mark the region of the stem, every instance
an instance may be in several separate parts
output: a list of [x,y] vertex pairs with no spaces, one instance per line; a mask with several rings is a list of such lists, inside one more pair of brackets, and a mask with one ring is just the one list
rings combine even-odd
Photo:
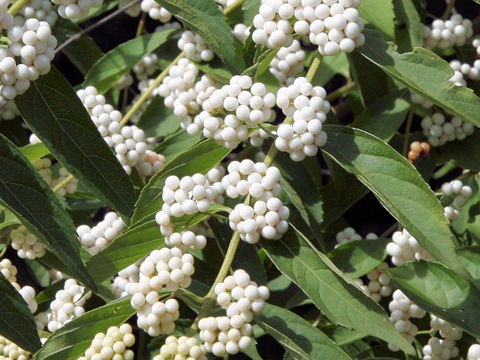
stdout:
[[146,17],[147,12],[142,12],[142,16],[141,16],[137,29],[135,38],[136,37],[140,37],[142,34],[144,29]]
[[224,15],[228,15],[231,12],[237,7],[242,4],[245,0],[237,0],[232,4],[224,9],[223,12]]
[[312,82],[321,64],[323,57],[322,55],[318,54],[314,59],[311,64],[309,69],[306,75],[307,80],[310,82]]
[[413,119],[413,118],[415,111],[415,106],[412,106],[409,111],[406,125],[405,134],[402,150],[402,155],[406,157],[408,154],[409,144],[409,140]]
[[395,223],[392,225],[382,233],[382,234],[378,237],[383,238],[390,235],[393,231],[395,231],[397,227],[397,223]]
[[[66,47],[72,43],[80,39],[84,35],[101,25],[107,22],[118,15],[122,13],[129,8],[134,6],[138,4],[142,0],[134,0],[134,1],[119,9],[112,13],[78,33],[72,36],[58,47],[55,51],[55,53],[62,51]],[[23,0],[18,0],[21,1]]]
[[8,9],[8,13],[12,15],[13,16],[17,14],[21,9],[24,6],[30,1],[28,0],[18,0]]
[[59,183],[54,187],[53,187],[52,191],[55,193],[56,192],[65,186],[72,180],[74,179],[74,177],[73,175],[69,175],[68,177],[63,180],[63,181]]
[[151,94],[156,87],[158,87],[163,80],[168,74],[171,67],[178,63],[179,60],[184,57],[184,52],[181,52],[168,66],[167,68],[162,71],[146,91],[146,92],[142,94],[136,102],[122,119],[119,126],[124,126],[143,104],[143,103],[149,99]]
[[450,0],[447,2],[447,6],[445,11],[443,15],[442,16],[442,20],[446,20],[448,19],[455,4],[455,0]]
[[355,82],[351,81],[349,81],[343,86],[339,88],[327,96],[326,99],[327,100],[330,102],[331,102],[341,97],[355,86]]

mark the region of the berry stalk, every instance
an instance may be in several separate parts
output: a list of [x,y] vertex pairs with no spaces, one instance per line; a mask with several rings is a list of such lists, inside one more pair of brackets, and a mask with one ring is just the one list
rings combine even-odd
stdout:
[[8,9],[8,13],[14,16],[15,15],[21,10],[21,8],[28,4],[29,0],[18,0]]

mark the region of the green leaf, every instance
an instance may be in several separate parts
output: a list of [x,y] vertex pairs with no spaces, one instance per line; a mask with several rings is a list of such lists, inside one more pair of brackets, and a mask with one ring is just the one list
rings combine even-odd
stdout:
[[408,33],[410,45],[410,48],[420,47],[423,46],[423,27],[421,19],[419,14],[412,0],[394,0],[393,2],[395,9],[395,11],[400,13],[405,22]]
[[159,96],[155,96],[142,115],[137,125],[144,130],[148,137],[157,137],[169,135],[177,130],[180,126],[178,118],[174,115],[172,110],[168,108],[164,105],[164,99]]
[[[62,53],[66,55],[69,60],[78,68],[83,75],[87,74],[90,69],[97,60],[103,56],[103,52],[93,39],[85,34],[69,44],[67,47],[63,48]],[[55,25],[52,29],[59,44],[61,44],[66,41],[71,37],[81,32],[82,28],[71,21],[59,17],[56,22]]]
[[12,285],[1,273],[0,275],[0,288],[2,299],[0,302],[0,334],[15,343],[22,348],[28,351],[33,352],[37,351],[41,346],[41,344],[31,312],[22,297]]
[[200,70],[211,78],[221,84],[229,84],[231,79],[233,75],[230,71],[222,66],[223,64],[217,59],[215,59],[219,61],[214,61],[207,63],[194,63]]
[[14,225],[21,224],[21,223],[14,213],[7,208],[4,208],[0,206],[0,230],[1,230],[9,226]]
[[413,349],[403,336],[396,330],[388,319],[383,309],[357,287],[352,280],[345,278],[326,256],[312,247],[299,235],[290,230],[282,239],[274,241],[261,241],[268,256],[278,269],[298,285],[309,297],[320,310],[333,322],[365,333],[369,335],[377,337],[402,349],[408,353],[414,353]]
[[473,284],[477,286],[480,290],[480,247],[476,246],[470,246],[457,250],[457,254],[459,255],[459,258],[473,279]]
[[352,127],[361,129],[374,135],[385,141],[389,141],[395,134],[405,120],[411,104],[405,100],[404,97],[406,92],[403,90],[390,93],[377,99],[376,101],[369,105],[365,111],[359,115],[351,125]]
[[336,266],[344,273],[348,276],[353,279],[359,278],[375,268],[383,262],[387,256],[386,249],[386,245],[392,240],[388,239],[377,239],[373,240],[368,240],[352,241],[341,246],[328,254],[329,257]]
[[109,278],[138,260],[146,256],[152,251],[161,247],[164,243],[164,238],[161,234],[158,226],[154,220],[152,220],[130,230],[125,231],[103,250],[91,258],[87,263],[87,270],[97,282],[101,282]]
[[156,32],[138,37],[128,41],[116,47],[107,53],[96,62],[90,69],[82,86],[85,87],[89,85],[95,86],[100,94],[104,93],[112,87],[120,78],[131,70],[137,62],[141,60],[143,56],[149,54],[161,45],[166,42],[171,34],[177,31],[177,29],[168,29],[160,32]]
[[325,334],[301,317],[290,311],[267,303],[261,315],[255,317],[255,322],[278,341],[286,348],[294,353],[302,359],[315,360],[313,359],[324,360],[330,360],[351,359],[348,355]]
[[425,310],[463,329],[476,337],[480,337],[480,290],[462,277],[439,263],[421,261],[419,262],[409,263],[404,266],[393,268],[388,271],[395,285],[403,291],[412,301]]
[[375,26],[379,30],[383,32],[386,35],[392,40],[395,38],[395,15],[394,8],[392,0],[363,0],[359,8],[358,9],[361,16],[365,21]]
[[40,158],[49,154],[50,153],[47,147],[42,143],[37,143],[39,144],[29,144],[24,146],[20,148],[19,149],[26,158],[30,161],[32,161]]
[[219,10],[217,4],[212,0],[157,0],[158,3],[169,11],[195,33],[208,43],[210,47],[231,70],[238,74],[245,67],[245,63],[241,54],[242,45],[233,35],[231,29],[226,22],[224,17]]
[[480,100],[471,89],[463,86],[457,88],[449,79],[454,73],[447,62],[434,53],[423,48],[416,48],[411,52],[400,54],[395,51],[394,47],[386,42],[378,31],[366,28],[364,32],[366,39],[365,45],[358,50],[362,55],[378,66],[393,78],[407,85],[413,90],[442,108],[449,113],[475,125],[480,126],[478,115],[480,111]]
[[[351,77],[350,76],[350,66],[347,57],[345,53],[342,52],[337,55],[324,57],[321,64],[319,69],[316,74],[311,84],[318,85],[323,85],[329,81],[334,75],[339,74],[347,78]],[[317,55],[313,53],[312,55],[312,59]]]
[[83,354],[86,349],[90,346],[91,342],[97,333],[101,332],[105,333],[110,326],[118,326],[135,314],[135,310],[130,305],[130,296],[127,296],[90,311],[75,319],[70,322],[50,336],[47,341],[36,355],[35,360],[74,360]]
[[387,144],[381,140],[363,131],[340,126],[330,125],[325,127],[328,137],[328,142],[322,150],[346,170],[354,175],[373,192],[382,205],[402,224],[417,241],[437,259],[459,273],[466,274],[465,269],[459,263],[454,250],[453,235],[449,228],[443,213],[443,208],[433,192],[417,171],[414,166]]
[[95,285],[91,278],[86,272],[85,267],[80,257],[79,249],[80,245],[77,236],[74,224],[64,209],[56,196],[40,175],[30,163],[12,143],[0,134],[0,169],[9,169],[0,173],[0,201],[12,211],[22,222],[26,226],[49,246],[55,253],[63,264],[80,280],[95,290]]
[[119,212],[127,216],[131,215],[136,197],[131,181],[99,133],[81,102],[68,82],[56,68],[52,67],[51,71],[31,84],[30,88],[22,95],[16,97],[15,102],[27,124],[49,149],[54,156],[84,185],[101,200]]
[[[463,168],[468,169],[472,171],[480,171],[480,157],[476,156],[472,156],[472,154],[480,154],[480,131],[476,130],[472,135],[461,141],[450,142],[439,148],[439,152],[445,156],[449,159],[453,159],[456,165]],[[465,151],[466,148],[469,151]]]
[[187,149],[200,142],[202,138],[202,133],[193,136],[189,134],[184,130],[180,128],[180,130],[166,137],[154,150],[158,153],[163,154],[169,161],[179,153]]
[[179,178],[196,173],[205,173],[213,167],[232,151],[219,145],[213,140],[206,140],[179,154],[167,164],[160,172],[153,176],[149,182],[143,189],[137,202],[135,211],[132,220],[132,224],[148,217],[153,217],[154,214],[161,209],[163,203],[162,196],[162,192],[165,180],[169,175],[177,175]]

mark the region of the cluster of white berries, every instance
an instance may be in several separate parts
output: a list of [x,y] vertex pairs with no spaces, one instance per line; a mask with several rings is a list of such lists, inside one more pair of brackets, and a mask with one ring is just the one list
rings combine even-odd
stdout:
[[139,281],[140,266],[144,259],[141,259],[120,271],[114,279],[112,285],[112,292],[116,298],[120,298],[129,295],[128,291],[126,290],[131,283],[138,283]]
[[467,42],[465,41],[473,35],[472,21],[468,19],[464,19],[460,14],[453,14],[449,20],[444,21],[440,19],[437,19],[432,22],[431,27],[427,26],[424,26],[424,32],[423,36],[424,40],[424,47],[431,49],[439,48],[444,49],[456,46],[462,46]]
[[365,38],[362,33],[364,26],[364,22],[360,17],[357,8],[360,4],[360,0],[302,0],[302,6],[295,9],[295,16],[298,20],[295,24],[295,32],[301,35],[308,35],[311,42],[318,46],[318,50],[320,54],[329,56],[336,55],[341,51],[349,53],[364,44]]
[[[410,342],[413,342],[414,338],[418,332],[418,328],[408,319],[413,318],[422,318],[426,315],[425,311],[415,304],[400,290],[395,290],[393,293],[393,298],[389,305],[389,310],[391,311],[390,320],[398,331],[403,334],[406,339]],[[388,346],[391,351],[398,351],[398,348],[390,344]]]
[[85,287],[81,286],[73,279],[67,279],[64,285],[64,289],[58,291],[55,295],[55,300],[51,301],[50,308],[51,312],[47,314],[48,319],[48,323],[47,327],[49,332],[54,332],[75,318],[81,315],[85,312],[84,305],[87,299],[91,298],[91,291],[84,294],[85,290]]
[[232,31],[233,34],[240,42],[244,43],[250,34],[250,27],[242,23],[239,23],[235,25]]
[[457,117],[452,117],[448,122],[444,114],[436,112],[430,117],[426,117],[421,121],[421,125],[424,135],[427,136],[429,144],[432,146],[440,146],[445,144],[448,142],[458,140],[463,140],[468,136],[472,135],[474,131],[474,127],[472,124],[468,123]]
[[51,32],[50,26],[47,22],[38,20],[34,18],[26,19],[23,25],[13,25],[13,17],[5,11],[9,2],[4,0],[0,4],[0,24],[1,28],[8,29],[8,37],[11,43],[8,47],[0,49],[0,89],[2,97],[8,100],[14,99],[18,95],[23,93],[30,87],[30,82],[36,80],[41,75],[48,73],[51,67],[50,63],[55,55],[54,49],[58,42]]
[[272,60],[270,64],[270,71],[281,84],[291,85],[294,81],[297,75],[302,72],[304,68],[303,63],[306,57],[305,51],[301,47],[299,40],[294,40],[292,44],[288,47],[284,47],[280,48],[276,55]]
[[19,12],[15,17],[14,21],[16,25],[23,25],[24,19],[35,18],[40,21],[44,21],[48,23],[51,27],[55,24],[58,18],[57,13],[53,7],[52,1],[48,0],[30,0],[28,4],[22,7]]
[[127,88],[133,84],[134,80],[133,76],[129,73],[123,75],[112,87],[118,90],[121,90]]
[[141,10],[144,12],[148,13],[148,14],[152,19],[162,21],[160,22],[166,23],[170,21],[172,17],[172,15],[169,11],[162,7],[154,0],[142,0],[141,3]]
[[479,55],[480,55],[480,38],[476,38],[472,40],[472,44],[476,49],[476,54]]
[[[335,249],[336,248],[341,245],[352,241],[362,240],[363,239],[361,235],[357,233],[355,229],[351,227],[346,227],[345,229],[341,231],[336,234],[336,240],[337,244],[335,245]],[[376,234],[372,233],[368,233],[365,238],[365,239],[369,240],[373,240],[378,238]]]
[[26,303],[29,309],[32,314],[36,312],[38,308],[38,305],[35,299],[36,294],[35,289],[29,286],[25,286],[18,290],[18,291]]
[[326,91],[320,86],[313,86],[305,77],[300,77],[295,79],[294,83],[287,87],[279,88],[277,95],[277,104],[285,115],[293,117],[293,124],[285,123],[281,124],[276,131],[278,136],[275,140],[275,145],[279,150],[290,154],[290,158],[294,161],[301,161],[307,156],[314,156],[318,153],[318,148],[326,144],[327,140],[327,136],[323,130],[323,124],[326,120],[328,111],[330,110],[330,104],[326,99]]
[[154,357],[153,360],[170,360],[175,359],[198,360],[207,360],[206,354],[207,350],[203,344],[199,344],[196,338],[192,337],[182,336],[178,338],[172,335],[167,337],[164,345],[160,349],[159,354]]
[[431,318],[430,325],[433,330],[439,331],[440,336],[448,340],[456,341],[461,339],[463,335],[463,331],[459,328],[450,324],[446,321],[430,313]]
[[454,71],[459,72],[464,76],[465,76],[475,81],[480,80],[480,59],[478,59],[474,61],[473,65],[471,65],[467,63],[461,63],[461,62],[457,60],[453,60],[450,62],[450,66]]
[[253,127],[263,123],[274,121],[274,113],[272,109],[275,104],[275,95],[267,91],[266,86],[262,83],[254,83],[251,77],[245,75],[241,76],[236,75],[232,77],[229,84],[215,90],[202,104],[203,111],[195,117],[194,124],[188,131],[194,133],[202,128],[204,137],[215,139],[221,145],[227,148],[233,148],[237,146],[239,142],[247,140],[249,135],[247,126]]
[[374,301],[379,302],[382,297],[387,297],[391,295],[393,290],[391,280],[386,271],[389,267],[386,262],[382,262],[378,267],[366,274],[369,281],[368,284],[365,285],[362,279],[356,279],[355,281],[365,293],[371,297]]
[[114,326],[110,327],[105,334],[100,332],[96,334],[89,348],[85,351],[84,355],[78,358],[78,360],[99,360],[103,359],[122,360],[133,360],[134,356],[134,352],[130,349],[126,348],[133,346],[135,342],[135,337],[132,333],[132,328],[129,324],[125,323],[118,327]]
[[426,109],[430,109],[434,104],[430,101],[417,93],[411,90],[410,91],[410,99],[413,104],[419,105],[424,108]]
[[122,219],[113,211],[107,213],[104,218],[105,219],[92,227],[85,225],[78,226],[76,230],[82,245],[92,256],[95,255],[101,251],[124,230],[126,226]]
[[19,291],[19,287],[20,288],[16,281],[17,281],[16,274],[17,276],[17,269],[8,258],[5,258],[0,261],[0,271],[5,278],[11,283],[13,284],[17,284],[17,286],[14,285]]
[[215,54],[210,48],[206,42],[198,35],[188,30],[183,32],[180,39],[178,41],[178,48],[184,52],[186,58],[198,62],[203,61],[208,62],[213,60]]
[[[65,168],[61,167],[58,170],[58,177],[53,178],[52,169],[52,163],[50,159],[46,157],[32,160],[32,164],[39,173],[50,186],[54,187],[71,175]],[[78,186],[78,179],[74,178],[61,188],[56,191],[56,194],[60,196],[64,196],[68,193],[69,194],[76,193]],[[34,135],[30,137],[30,143],[35,142],[36,136]]]
[[[166,237],[166,241],[171,241],[170,238],[176,229],[170,217],[180,217],[186,215],[191,215],[197,212],[203,213],[207,211],[212,203],[217,202],[221,202],[221,195],[224,189],[219,181],[223,174],[223,168],[212,168],[206,175],[197,173],[191,176],[185,176],[180,179],[173,175],[166,178],[164,187],[162,193],[162,198],[164,202],[162,206],[162,210],[156,213],[156,221],[160,226],[161,233]],[[195,244],[196,241],[185,243],[183,243],[183,236],[180,235],[183,244],[188,247]],[[172,242],[175,243],[179,240],[176,234]]]
[[120,123],[122,116],[120,112],[107,103],[105,97],[99,94],[96,88],[92,86],[77,91],[77,95],[90,115],[93,122],[104,139],[108,146],[112,147],[116,153],[116,157],[128,175],[131,174],[132,168],[137,167],[142,176],[150,176],[164,166],[165,159],[152,151],[147,152],[147,145],[144,131],[134,125],[121,127]]
[[14,102],[15,101],[7,100],[4,97],[0,95],[0,120],[12,120],[18,116],[20,115],[20,114]]
[[207,243],[207,238],[203,235],[198,235],[192,231],[183,231],[181,232],[175,232],[171,234],[168,238],[165,238],[165,244],[170,247],[179,247],[182,251],[191,250],[200,250],[204,248]]
[[68,19],[76,19],[81,18],[87,16],[90,10],[102,6],[104,0],[50,0],[55,4],[59,5],[57,10],[60,17]]
[[158,58],[157,54],[148,54],[143,56],[141,60],[136,64],[134,65],[133,70],[135,77],[139,80],[147,80],[149,76],[151,76],[158,68],[157,64]]
[[217,356],[224,356],[227,354],[235,354],[241,351],[247,350],[251,344],[252,325],[250,323],[255,315],[261,314],[265,306],[265,302],[271,294],[266,286],[259,286],[251,280],[249,274],[245,271],[240,269],[235,271],[232,275],[226,277],[223,282],[218,284],[215,289],[217,297],[217,303],[226,310],[227,316],[202,318],[198,324],[200,331],[200,338],[202,339],[207,350]]
[[256,30],[252,34],[252,38],[255,43],[267,46],[269,48],[289,47],[292,44],[293,38],[291,34],[292,30],[292,26],[288,19],[293,18],[295,7],[289,3],[294,1],[298,6],[299,1],[279,0],[263,0],[258,13],[253,20],[253,24]]
[[10,233],[11,244],[12,248],[16,250],[19,257],[24,259],[27,258],[31,260],[45,255],[46,245],[37,238],[33,233],[29,232],[25,226],[21,225],[16,229],[12,230]]
[[451,340],[444,339],[440,339],[436,337],[431,337],[428,341],[427,345],[424,346],[422,350],[423,354],[423,360],[447,360],[457,358],[459,354],[459,349],[455,345],[455,341]]
[[388,243],[386,247],[387,253],[392,257],[391,260],[394,265],[400,266],[410,261],[414,261],[424,259],[432,259],[432,257],[418,242],[414,237],[410,235],[406,229],[402,229],[404,230],[395,232],[392,236],[392,242]]
[[450,220],[454,220],[458,218],[459,214],[458,209],[462,208],[466,204],[468,200],[472,195],[472,190],[470,186],[464,185],[462,181],[458,180],[454,180],[443,184],[441,188],[443,194],[449,197],[453,197],[453,201],[450,206],[446,206],[444,210],[445,217]]
[[17,345],[6,338],[0,335],[0,360],[27,360],[31,359],[31,353],[25,350]]
[[480,344],[474,344],[469,347],[467,356],[467,360],[480,360]]

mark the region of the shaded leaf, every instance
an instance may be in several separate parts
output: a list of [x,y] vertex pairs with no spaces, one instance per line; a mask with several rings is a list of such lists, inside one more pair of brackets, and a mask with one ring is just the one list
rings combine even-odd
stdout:
[[18,149],[22,152],[22,154],[30,161],[34,161],[32,160],[38,159],[49,154],[50,153],[47,147],[42,143],[37,143],[39,144],[29,144],[24,146]]
[[177,130],[180,126],[178,118],[174,115],[172,110],[168,108],[164,105],[164,99],[159,96],[155,96],[142,115],[137,125],[144,130],[148,137],[157,137],[169,135]]

